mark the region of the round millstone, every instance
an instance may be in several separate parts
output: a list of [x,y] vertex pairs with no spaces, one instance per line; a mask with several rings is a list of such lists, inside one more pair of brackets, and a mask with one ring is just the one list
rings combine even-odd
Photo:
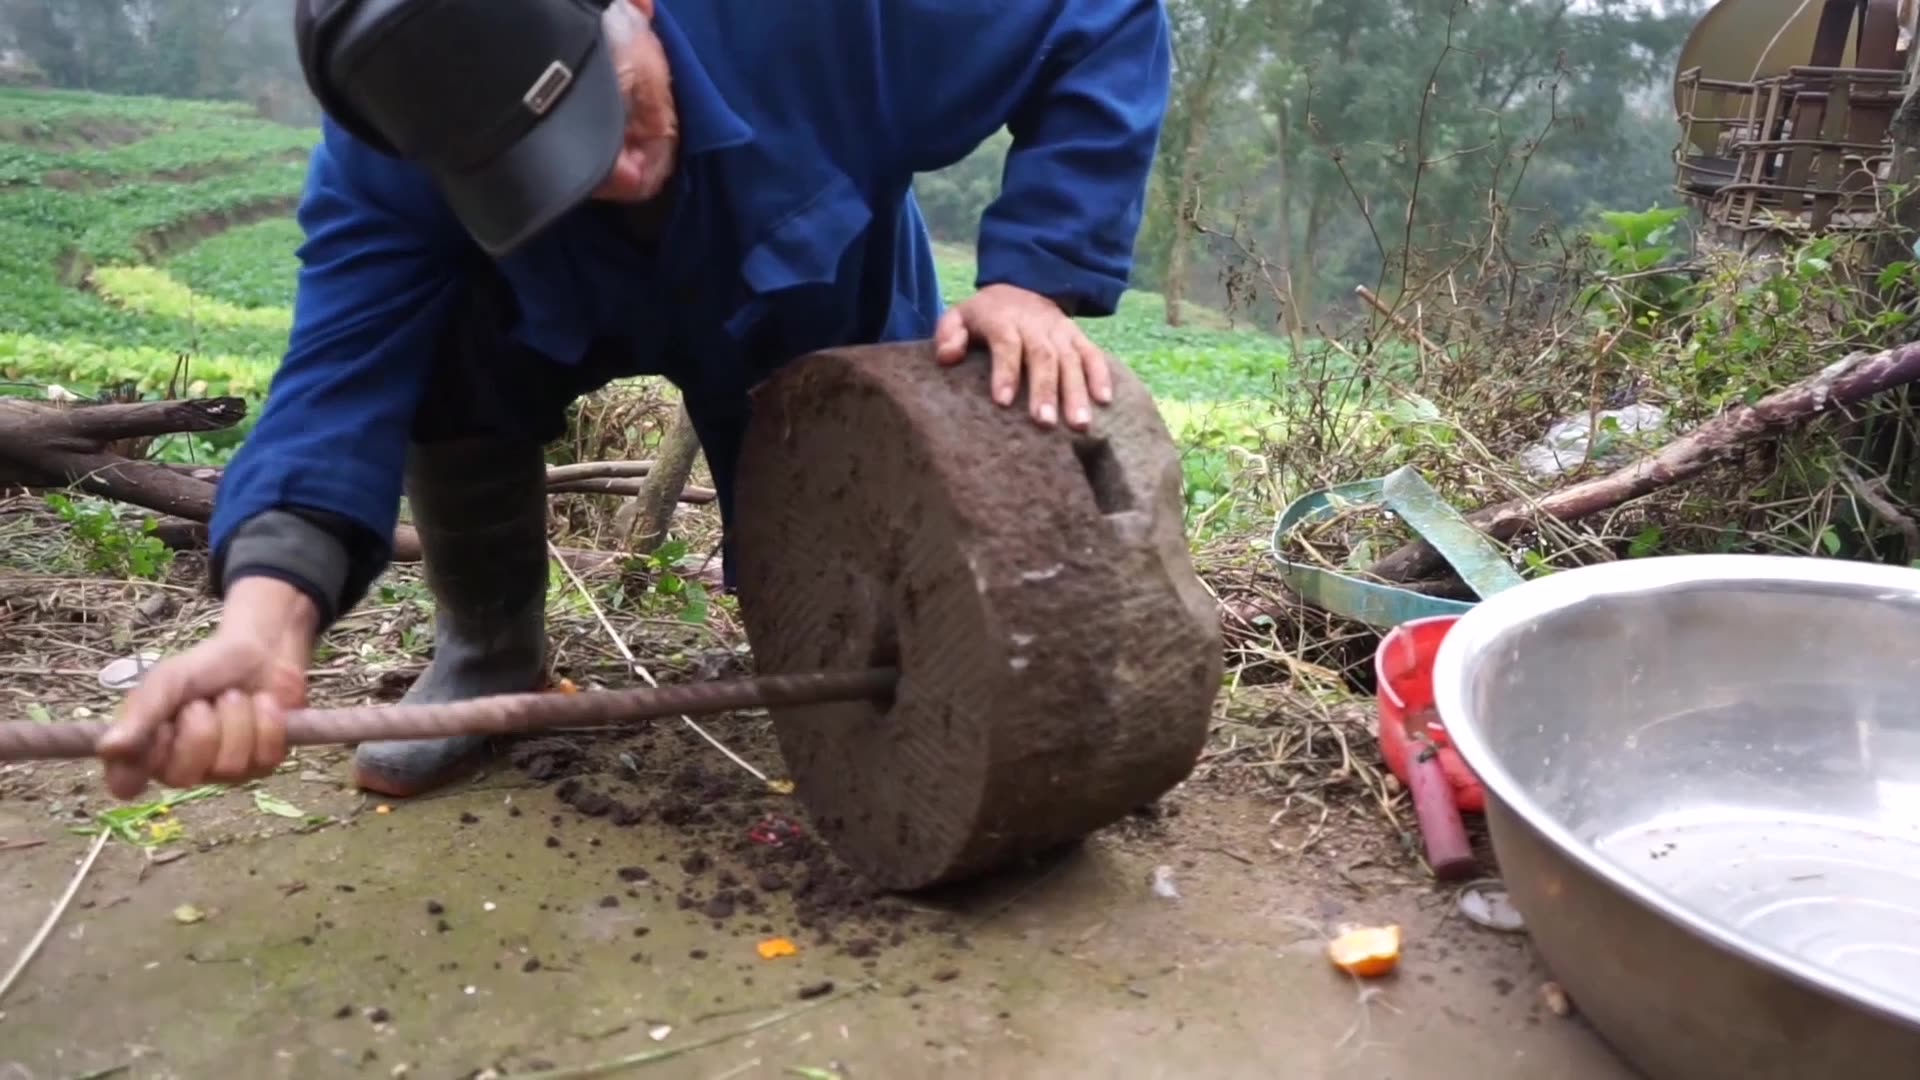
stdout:
[[902,673],[892,701],[779,708],[772,715],[787,768],[818,832],[849,865],[885,889],[916,890],[971,877],[1077,840],[1159,797],[1190,773],[1203,747],[1223,671],[1217,608],[1195,574],[1183,526],[1179,454],[1146,388],[1116,363],[1115,394],[1086,434],[1034,426],[1020,400],[1007,409],[990,402],[985,354],[943,368],[926,342],[832,350],[800,358],[759,387],[736,475],[736,577],[741,610],[759,672],[785,673],[896,665]]

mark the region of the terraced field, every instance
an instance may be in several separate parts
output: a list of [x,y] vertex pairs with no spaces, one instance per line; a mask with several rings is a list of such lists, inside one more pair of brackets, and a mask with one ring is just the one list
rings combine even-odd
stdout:
[[[264,393],[288,331],[299,232],[290,214],[303,182],[305,157],[317,133],[264,122],[243,106],[53,92],[0,90],[0,373],[21,393],[55,382],[82,393],[131,382],[143,393],[224,393],[255,399]],[[1116,318],[1088,321],[1091,336],[1139,371],[1154,389],[1176,430],[1211,445],[1253,439],[1287,361],[1279,340],[1253,331],[1167,328],[1157,294],[1134,293]],[[962,298],[971,287],[972,259],[964,249],[942,248],[941,277],[949,298]],[[1217,461],[1217,445],[1194,460],[1201,497]],[[1202,312],[1200,322],[1225,323]]]
[[207,238],[253,222],[286,222],[304,176],[304,158],[313,134],[263,122],[239,107],[147,99],[20,91],[0,92],[0,368],[10,380],[60,383],[83,392],[130,380],[151,393],[163,389],[183,363],[188,381],[205,384],[203,391],[257,397],[264,389],[285,332],[292,263],[288,257],[275,272],[263,264],[252,297],[240,303],[215,303],[171,275],[166,264]]

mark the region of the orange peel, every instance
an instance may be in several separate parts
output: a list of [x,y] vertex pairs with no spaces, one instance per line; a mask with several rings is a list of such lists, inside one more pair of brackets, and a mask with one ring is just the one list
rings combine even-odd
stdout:
[[1346,928],[1328,944],[1329,960],[1344,972],[1362,978],[1380,977],[1396,970],[1401,950],[1402,932],[1398,924],[1379,927]]

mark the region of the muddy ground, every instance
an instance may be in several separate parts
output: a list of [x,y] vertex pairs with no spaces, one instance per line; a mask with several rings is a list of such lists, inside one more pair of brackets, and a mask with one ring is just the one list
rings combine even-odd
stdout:
[[[800,811],[679,727],[665,726],[637,740],[549,740],[508,749],[482,777],[440,796],[385,809],[346,787],[342,751],[304,751],[269,783],[175,806],[157,847],[109,843],[40,954],[0,1006],[0,1078],[487,1076],[530,1075],[692,1048],[629,1067],[632,1073],[675,1077],[1180,1076],[1601,1078],[1627,1075],[1578,1019],[1554,1015],[1539,992],[1546,978],[1524,940],[1465,924],[1444,893],[1419,880],[1390,829],[1342,830],[1297,854],[1311,823],[1275,817],[1275,804],[1215,773],[1058,858],[952,894],[906,900],[871,895],[807,840]],[[91,842],[71,829],[108,804],[90,765],[30,765],[0,771],[0,962],[11,964],[67,886]],[[1408,939],[1400,972],[1362,986],[1326,963],[1323,935],[1342,923],[1401,923]],[[777,758],[759,720],[713,724],[741,754],[777,775]],[[764,960],[760,942],[788,938],[797,954]],[[1178,895],[1155,892],[1156,869]]]
[[[118,825],[30,965],[0,998],[0,1080],[76,1080],[81,1077],[479,1077],[529,1075],[640,1075],[670,1077],[1073,1077],[1614,1078],[1628,1075],[1580,1020],[1547,1008],[1543,973],[1525,939],[1473,926],[1426,877],[1404,831],[1405,799],[1380,785],[1364,708],[1244,687],[1227,696],[1215,739],[1194,777],[1165,800],[1050,860],[939,895],[878,896],[811,840],[802,808],[675,721],[636,732],[562,735],[505,746],[482,774],[438,796],[387,806],[350,788],[343,748],[302,749],[269,781],[138,813],[107,798],[92,762],[0,765],[0,983],[66,892],[104,820]],[[163,582],[119,582],[39,572],[0,578],[0,717],[53,723],[109,716],[119,695],[96,679],[103,665],[134,650],[177,651],[209,631],[218,615],[188,565]],[[586,688],[633,683],[586,588],[661,679],[709,678],[738,671],[738,626],[717,606],[701,627],[621,600],[620,582],[596,578],[554,590],[549,620],[558,676]],[[311,679],[316,705],[396,698],[425,663],[430,612],[412,572],[398,568],[324,643]],[[1329,965],[1324,943],[1341,925],[1393,923],[1407,934],[1399,972],[1362,985]],[[777,781],[780,759],[764,718],[716,717],[701,722],[743,760]],[[9,559],[38,565],[66,550],[58,532],[17,528],[4,538]],[[761,956],[778,939],[792,955]]]

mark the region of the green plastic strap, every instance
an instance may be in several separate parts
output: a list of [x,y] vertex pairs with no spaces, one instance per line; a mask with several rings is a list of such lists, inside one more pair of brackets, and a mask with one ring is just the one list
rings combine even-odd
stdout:
[[1354,482],[1310,493],[1294,501],[1281,515],[1272,538],[1272,553],[1288,586],[1310,605],[1378,627],[1389,628],[1417,618],[1464,614],[1475,602],[1435,597],[1385,583],[1367,581],[1320,566],[1288,560],[1284,555],[1286,538],[1299,526],[1325,520],[1359,506],[1385,504],[1448,562],[1479,598],[1519,585],[1523,580],[1489,539],[1465,520],[1412,467],[1402,467],[1385,477]]

